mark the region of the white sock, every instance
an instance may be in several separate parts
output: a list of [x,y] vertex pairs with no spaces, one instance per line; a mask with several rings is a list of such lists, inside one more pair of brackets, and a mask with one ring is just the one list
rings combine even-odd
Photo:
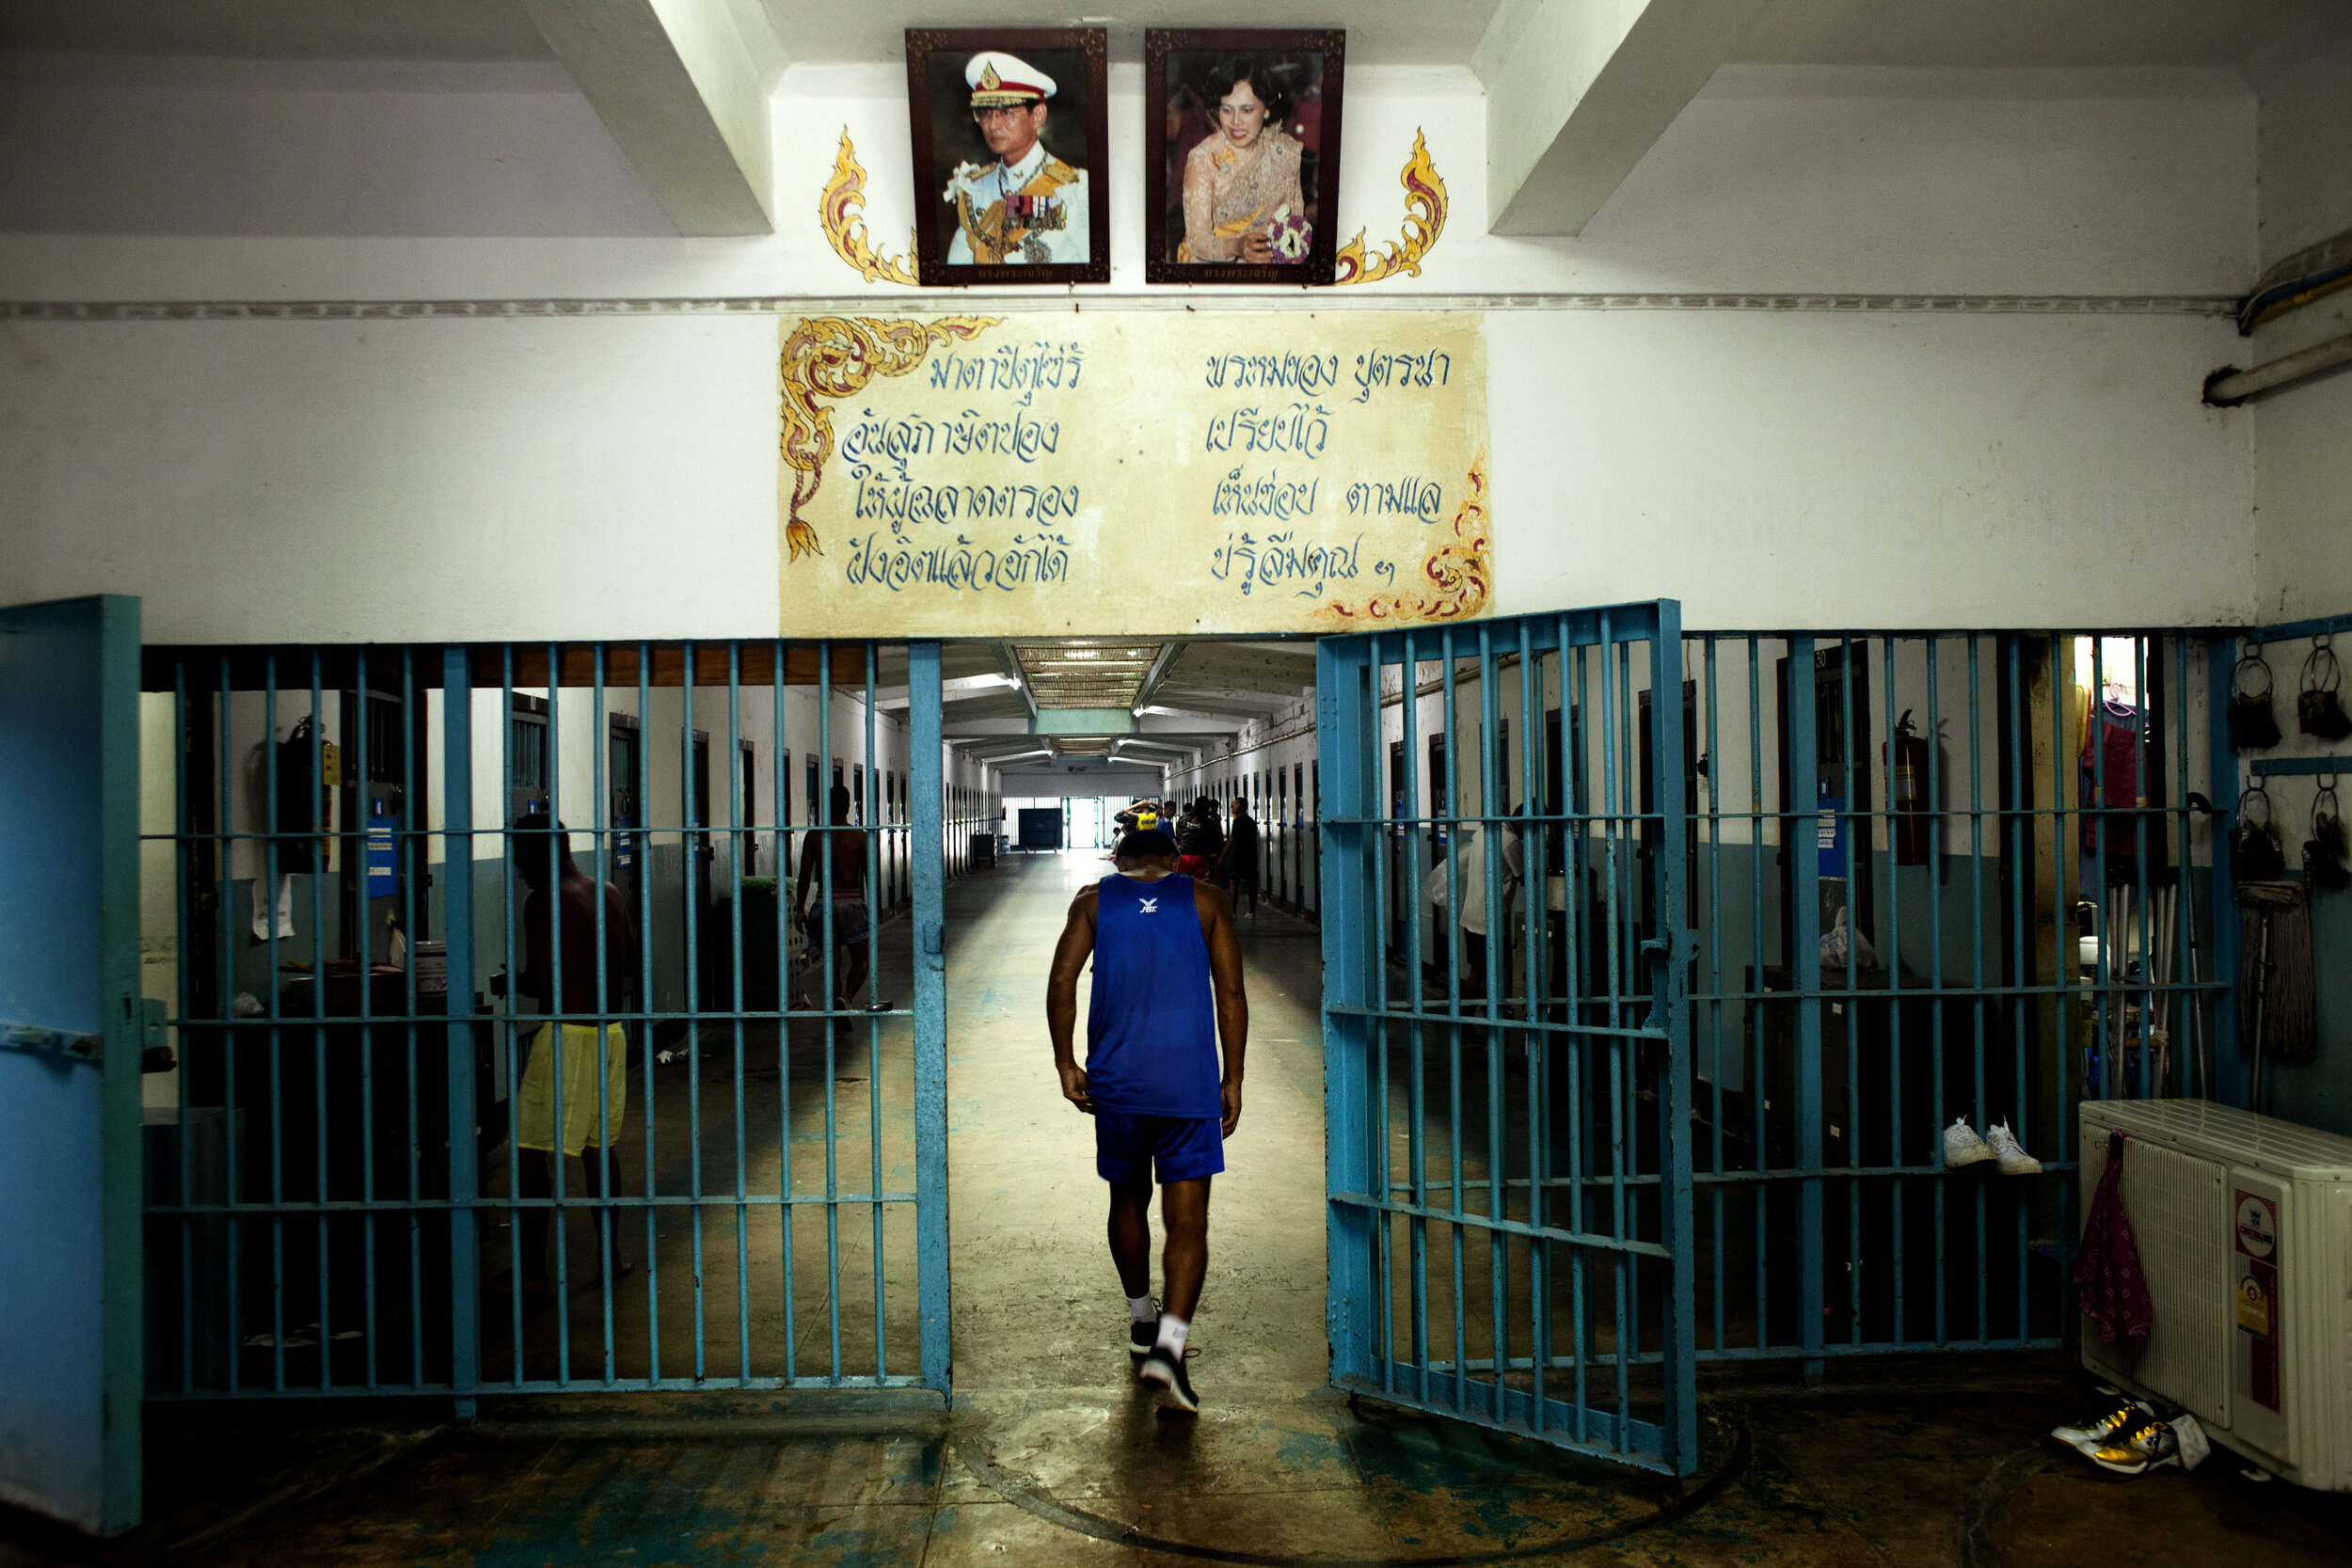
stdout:
[[1156,1315],[1152,1300],[1148,1293],[1144,1296],[1125,1298],[1133,1323],[1150,1323]]
[[1188,1320],[1163,1313],[1159,1320],[1159,1331],[1154,1349],[1168,1352],[1174,1358],[1182,1359],[1189,1328]]

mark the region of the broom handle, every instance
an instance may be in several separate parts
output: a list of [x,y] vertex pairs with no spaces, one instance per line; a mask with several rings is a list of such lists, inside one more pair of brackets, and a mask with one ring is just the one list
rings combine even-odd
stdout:
[[2272,911],[2266,905],[2262,908],[2261,929],[2256,969],[2257,984],[2253,1006],[2254,1015],[2253,1046],[2249,1083],[2248,1110],[2261,1115],[2261,1089],[2265,1038],[2269,1020],[2268,994],[2270,990]]

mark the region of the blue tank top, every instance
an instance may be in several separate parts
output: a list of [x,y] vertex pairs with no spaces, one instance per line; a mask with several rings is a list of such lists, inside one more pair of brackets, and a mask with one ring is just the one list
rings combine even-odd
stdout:
[[1101,879],[1098,896],[1086,1067],[1089,1096],[1098,1107],[1124,1114],[1200,1118],[1220,1117],[1220,1062],[1208,958],[1191,876],[1170,875],[1147,883],[1115,873]]

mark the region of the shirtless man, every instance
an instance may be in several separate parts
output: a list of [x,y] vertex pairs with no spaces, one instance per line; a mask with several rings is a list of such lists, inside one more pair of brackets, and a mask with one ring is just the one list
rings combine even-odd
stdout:
[[[601,1022],[603,1014],[622,1010],[638,979],[639,946],[626,900],[615,886],[596,882],[576,866],[563,826],[542,811],[520,817],[509,836],[516,873],[529,889],[523,913],[525,965],[516,990],[562,1017],[534,1032],[516,1100],[515,1136],[517,1148],[532,1153],[517,1162],[523,1198],[548,1198],[557,1154],[580,1156],[585,1181],[579,1193],[609,1196],[622,1185],[616,1148],[627,1105],[627,1037],[619,1025]],[[520,1213],[519,1287],[527,1293],[546,1292],[548,1209],[528,1206]],[[547,1001],[557,994],[554,937],[561,910],[561,1005],[549,1009]],[[596,919],[600,901],[604,918],[603,984],[599,988]],[[605,1233],[599,1251],[617,1243],[609,1210],[597,1210]],[[634,1264],[617,1260],[615,1274],[633,1273]]]
[[[796,918],[814,940],[825,940],[823,911],[812,918],[807,908],[813,885],[830,897],[832,924],[830,939],[835,950],[834,1007],[845,1011],[864,1005],[854,1000],[867,980],[869,920],[865,894],[866,835],[852,826],[852,797],[848,785],[836,783],[830,787],[828,819],[834,826],[803,836],[793,907]],[[824,886],[820,867],[829,858],[832,870],[830,888]]]
[[[1184,1367],[1185,1343],[1206,1273],[1210,1179],[1224,1168],[1222,1148],[1240,1117],[1248,1015],[1241,955],[1227,895],[1176,870],[1177,847],[1163,832],[1127,833],[1116,849],[1116,871],[1074,898],[1053,961],[1046,1012],[1056,1065],[1066,1100],[1095,1119],[1098,1173],[1109,1185],[1108,1242],[1131,1314],[1131,1351],[1162,1407],[1191,1415],[1200,1408]],[[1156,1308],[1151,1297],[1149,1211],[1155,1174],[1161,1190],[1163,1300]],[[1074,1058],[1075,988],[1090,955],[1094,964],[1085,1068]]]

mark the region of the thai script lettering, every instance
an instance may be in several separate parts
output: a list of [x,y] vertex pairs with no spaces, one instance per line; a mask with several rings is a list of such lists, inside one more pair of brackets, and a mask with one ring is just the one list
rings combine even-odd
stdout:
[[1209,452],[1241,451],[1300,455],[1311,459],[1319,458],[1327,444],[1329,413],[1325,407],[1295,402],[1283,409],[1263,409],[1251,405],[1210,418],[1204,446]]
[[878,477],[863,468],[851,470],[855,485],[853,515],[861,521],[886,521],[895,535],[910,524],[935,523],[945,525],[996,520],[1029,523],[1076,516],[1080,509],[1080,486],[1024,483],[928,483]]
[[1204,384],[1211,388],[1289,390],[1311,396],[1337,384],[1340,376],[1339,355],[1323,356],[1287,352],[1280,355],[1232,353],[1207,356]]
[[1041,340],[1025,345],[1007,343],[986,352],[950,349],[926,362],[930,386],[936,390],[1001,392],[1014,394],[1020,406],[1030,406],[1037,392],[1048,389],[1076,389],[1085,365],[1083,345],[1075,341],[1057,342]]
[[1443,515],[1443,487],[1437,482],[1407,474],[1393,481],[1366,481],[1349,485],[1345,493],[1346,509],[1351,515],[1411,515],[1425,524],[1438,521]]
[[1245,597],[1260,583],[1272,588],[1295,583],[1294,596],[1321,597],[1329,579],[1352,579],[1358,576],[1362,535],[1344,545],[1300,544],[1294,532],[1284,531],[1261,540],[1247,532],[1227,535],[1225,543],[1211,552],[1211,576],[1219,581],[1237,580]]
[[844,575],[851,585],[876,585],[896,593],[911,588],[936,588],[953,592],[994,590],[1010,593],[1025,587],[1068,581],[1070,566],[1069,538],[1059,533],[1014,534],[1008,548],[998,551],[959,533],[953,545],[917,546],[888,540],[874,532],[853,541]]
[[841,440],[841,453],[852,469],[882,468],[903,480],[911,479],[909,465],[913,459],[932,456],[1006,456],[1029,465],[1057,452],[1061,436],[1060,421],[1040,421],[1018,410],[1009,419],[991,419],[970,408],[954,417],[934,420],[915,415],[882,420],[865,408],[860,422],[850,427]]
[[1393,387],[1427,388],[1447,386],[1450,378],[1450,356],[1440,350],[1432,349],[1422,353],[1375,351],[1357,356],[1355,376],[1359,390],[1353,401],[1366,404],[1375,388]]
[[1279,522],[1312,514],[1320,480],[1282,482],[1278,469],[1257,478],[1245,478],[1243,468],[1236,467],[1216,488],[1211,513],[1214,516],[1266,517]]

